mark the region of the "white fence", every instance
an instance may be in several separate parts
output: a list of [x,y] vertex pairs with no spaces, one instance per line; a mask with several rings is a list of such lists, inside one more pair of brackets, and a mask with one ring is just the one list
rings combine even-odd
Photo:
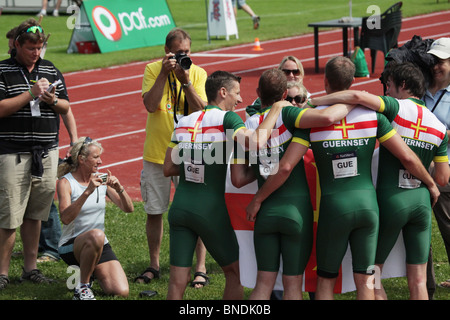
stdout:
[[[42,7],[42,0],[0,0],[0,8],[2,8],[4,13],[38,13]],[[71,0],[63,0],[59,11],[61,14],[66,13],[67,7],[76,3]],[[51,14],[56,4],[57,0],[49,0],[47,10],[48,8],[48,14]]]

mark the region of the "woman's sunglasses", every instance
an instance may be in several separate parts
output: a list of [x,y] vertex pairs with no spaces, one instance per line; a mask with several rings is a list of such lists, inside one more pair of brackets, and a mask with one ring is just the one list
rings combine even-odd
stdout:
[[300,74],[300,70],[298,69],[292,69],[294,70],[286,69],[282,69],[282,71],[286,74],[284,75],[289,76],[291,72],[294,76],[299,76]]
[[84,145],[88,144],[92,142],[92,140],[88,135],[83,142],[83,143],[78,152],[77,158],[79,157],[82,149],[83,149]]
[[294,97],[288,96],[286,97],[285,100],[291,103],[294,101],[298,104],[303,104],[305,102],[306,98],[303,96],[298,95]]

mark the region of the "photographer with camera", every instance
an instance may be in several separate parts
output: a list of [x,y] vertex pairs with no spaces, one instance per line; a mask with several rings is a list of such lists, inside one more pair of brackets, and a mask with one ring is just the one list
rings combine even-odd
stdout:
[[[163,166],[166,150],[171,138],[175,123],[183,116],[202,109],[207,105],[206,100],[205,85],[207,74],[205,70],[193,64],[190,58],[191,39],[188,33],[181,29],[176,28],[167,33],[165,47],[165,55],[162,60],[147,64],[143,79],[142,92],[143,102],[148,114],[146,129],[146,139],[144,144],[143,165],[141,176],[141,193],[147,215],[146,229],[150,258],[150,265],[141,275],[137,277],[135,281],[148,283],[154,278],[159,278],[159,255],[163,229],[163,223],[162,214],[167,211],[170,199],[171,181],[177,186],[179,177],[165,177],[163,173]],[[198,288],[208,284],[209,279],[206,274],[205,260],[206,250],[200,239],[197,248],[197,261],[196,272],[192,285]]]
[[123,211],[129,213],[134,211],[134,206],[130,197],[117,177],[112,175],[110,171],[102,174],[98,172],[98,168],[102,163],[101,157],[103,150],[101,144],[89,137],[81,137],[74,145],[69,155],[58,168],[59,182],[57,186],[60,214],[63,225],[62,235],[59,241],[58,251],[62,259],[68,266],[75,265],[80,267],[79,285],[74,290],[74,300],[96,300],[90,285],[91,275],[95,277],[104,293],[108,295],[127,297],[129,292],[127,277],[105,234],[105,209],[107,197]]

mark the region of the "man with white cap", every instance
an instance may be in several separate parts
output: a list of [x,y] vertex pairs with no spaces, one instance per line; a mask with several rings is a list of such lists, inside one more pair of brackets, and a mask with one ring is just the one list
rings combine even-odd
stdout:
[[[437,63],[433,68],[433,80],[426,92],[423,99],[428,109],[432,111],[441,122],[446,126],[447,133],[450,137],[450,37],[443,37],[433,42],[428,53],[434,55],[437,59]],[[450,262],[450,183],[443,187],[438,186],[441,194],[438,201],[434,207],[434,212],[441,234],[443,238],[448,257]],[[450,279],[440,283],[439,286],[447,288],[450,288]],[[448,147],[447,151],[450,156],[450,150]]]

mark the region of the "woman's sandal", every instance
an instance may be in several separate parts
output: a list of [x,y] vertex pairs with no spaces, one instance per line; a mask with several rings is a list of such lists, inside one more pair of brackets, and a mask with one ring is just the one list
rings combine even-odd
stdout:
[[1,274],[0,275],[0,290],[6,288],[7,286],[10,282],[8,276]]
[[157,279],[160,277],[160,273],[159,270],[157,270],[151,267],[150,267],[146,269],[145,269],[143,273],[134,279],[134,282],[138,282],[138,280],[143,280],[145,284],[148,284],[152,279],[144,274],[149,272],[153,274],[153,279]]
[[194,279],[199,276],[204,278],[206,280],[202,281],[192,281],[190,285],[191,287],[195,287],[197,285],[202,285],[203,288],[209,284],[209,278],[206,273],[200,272],[195,272],[194,277]]

